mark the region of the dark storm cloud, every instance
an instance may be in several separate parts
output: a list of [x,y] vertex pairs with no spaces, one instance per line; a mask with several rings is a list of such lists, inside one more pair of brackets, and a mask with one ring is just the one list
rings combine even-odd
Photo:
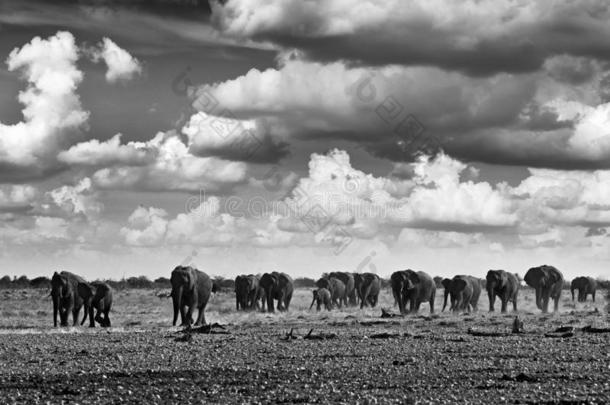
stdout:
[[248,140],[241,144],[239,142],[222,146],[208,146],[204,148],[199,148],[195,145],[192,145],[189,150],[193,155],[201,157],[216,157],[227,160],[248,162],[255,163],[276,163],[289,155],[289,144],[285,142],[278,142],[269,137],[257,138]]
[[[491,75],[500,72],[524,73],[539,70],[548,57],[564,54],[610,60],[610,15],[608,4],[602,1],[544,2],[517,5],[507,1],[483,1],[468,5],[459,2],[442,4],[422,1],[377,3],[371,2],[343,2],[340,7],[338,2],[302,3],[291,1],[271,3],[260,6],[238,0],[229,2],[224,6],[214,6],[213,20],[220,29],[231,35],[263,41],[269,41],[286,48],[299,48],[310,59],[325,61],[347,60],[357,64],[372,65],[398,64],[436,66],[444,69],[460,71],[473,76]],[[576,80],[587,72],[576,72]]]
[[443,148],[445,152],[456,158],[466,162],[477,162],[513,166],[524,166],[536,168],[546,168],[562,170],[585,170],[610,169],[610,161],[603,154],[598,158],[577,155],[567,147],[572,131],[568,129],[560,129],[556,131],[535,132],[498,129],[496,130],[481,131],[456,137],[443,142]]

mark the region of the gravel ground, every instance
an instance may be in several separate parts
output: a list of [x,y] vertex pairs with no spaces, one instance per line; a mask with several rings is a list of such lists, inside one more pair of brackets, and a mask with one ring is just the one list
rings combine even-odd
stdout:
[[[284,315],[251,314],[238,318],[219,312],[210,314],[211,321],[223,323],[226,329],[212,328],[215,334],[181,333],[179,329],[156,325],[121,326],[110,329],[24,327],[4,322],[0,327],[0,403],[7,403],[336,403],[561,403],[610,403],[610,333],[591,333],[580,330],[584,326],[608,327],[609,318],[606,312],[587,308],[575,308],[556,315],[546,315],[525,311],[518,313],[524,324],[525,334],[510,334],[514,314],[489,314],[429,316],[425,309],[420,316],[381,319],[379,310],[310,313],[300,309]],[[133,296],[135,313],[158,303],[157,297]],[[561,326],[574,328],[563,337],[563,332],[549,336],[545,335]],[[472,332],[497,332],[502,336],[474,336]],[[132,313],[115,317],[125,325]],[[38,310],[37,314],[49,324],[48,313]],[[312,339],[304,338],[312,328]]]

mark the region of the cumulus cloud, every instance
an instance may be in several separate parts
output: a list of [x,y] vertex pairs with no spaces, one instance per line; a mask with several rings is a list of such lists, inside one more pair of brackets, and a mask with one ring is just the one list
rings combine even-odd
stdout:
[[242,120],[227,116],[215,116],[202,111],[192,115],[187,124],[182,128],[182,132],[188,137],[189,145],[189,151],[195,155],[203,157],[212,156],[235,161],[244,161],[264,163],[274,163],[287,155],[287,144],[271,135],[270,128],[266,128],[263,120]]
[[141,246],[151,246],[158,245],[163,239],[165,235],[167,227],[167,222],[164,218],[168,215],[165,210],[154,208],[148,208],[140,206],[132,213],[128,219],[129,227],[125,227],[121,228],[121,234],[130,245]]
[[0,213],[13,212],[21,212],[29,210],[33,207],[33,203],[38,194],[37,190],[33,187],[29,185],[0,185]]
[[83,77],[82,73],[76,66],[78,51],[74,38],[69,32],[60,32],[46,39],[36,37],[23,47],[14,49],[7,58],[8,70],[13,71],[20,71],[28,84],[26,90],[19,93],[19,100],[24,106],[23,112],[24,120],[14,125],[0,124],[0,165],[3,169],[0,179],[22,178],[38,174],[56,168],[55,156],[57,152],[70,145],[80,138],[82,134],[79,127],[86,125],[89,113],[83,110],[78,96],[75,92]]
[[125,50],[120,47],[109,38],[103,38],[96,48],[91,49],[91,56],[94,62],[104,61],[107,66],[105,77],[108,82],[112,83],[129,80],[142,73],[142,66],[139,61]]
[[247,167],[245,163],[224,160],[214,157],[199,157],[190,153],[186,144],[173,132],[158,133],[154,138],[147,142],[145,147],[154,151],[154,158],[150,163],[138,166],[130,165],[117,165],[100,169],[93,174],[93,181],[96,186],[103,189],[124,189],[146,191],[172,190],[177,191],[194,191],[205,190],[209,192],[227,192],[234,186],[246,181]]
[[[490,75],[499,72],[532,72],[538,70],[548,57],[564,54],[608,59],[610,9],[604,2],[581,0],[568,3],[558,0],[542,3],[487,0],[483,1],[453,2],[420,0],[406,3],[399,0],[380,2],[376,1],[338,0],[319,2],[303,2],[298,0],[255,2],[247,0],[232,0],[222,4],[213,2],[213,19],[220,30],[229,35],[262,41],[269,41],[287,49],[298,48],[309,58],[322,61],[347,60],[370,65],[383,65],[392,64],[437,66],[445,69],[463,71],[470,75]],[[578,32],[578,36],[566,35],[567,32]]]
[[58,153],[58,159],[61,161],[71,165],[96,166],[110,166],[120,164],[124,164],[136,166],[143,165],[149,163],[154,159],[155,151],[151,149],[147,143],[143,142],[129,142],[126,144],[121,144],[121,134],[117,134],[105,142],[94,139],[74,145],[69,150]]

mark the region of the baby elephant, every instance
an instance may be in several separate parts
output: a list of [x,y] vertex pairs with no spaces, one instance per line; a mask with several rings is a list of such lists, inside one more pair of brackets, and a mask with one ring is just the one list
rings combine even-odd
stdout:
[[331,301],[331,295],[328,289],[324,288],[319,288],[312,291],[313,295],[313,299],[309,309],[313,308],[314,303],[317,303],[317,311],[320,311],[322,304],[329,312],[332,308]]
[[[81,325],[84,324],[89,315],[90,327],[95,327],[95,320],[103,327],[110,327],[111,325],[110,319],[108,315],[112,305],[113,298],[111,289],[108,284],[101,282],[95,282],[91,283],[78,283],[78,289],[79,295],[83,297],[85,310]],[[94,310],[96,311],[95,316],[94,315]]]

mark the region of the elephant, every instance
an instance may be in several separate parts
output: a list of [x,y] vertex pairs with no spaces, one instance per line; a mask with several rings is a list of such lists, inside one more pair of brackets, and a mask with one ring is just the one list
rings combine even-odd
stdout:
[[486,277],[486,289],[488,294],[489,304],[489,312],[494,312],[494,307],[496,296],[500,298],[501,302],[501,312],[505,313],[507,310],[508,301],[512,301],[513,305],[513,310],[517,312],[517,299],[520,285],[518,276],[503,270],[489,270]]
[[84,279],[79,276],[69,272],[63,271],[59,273],[54,272],[51,281],[51,295],[53,303],[53,317],[54,327],[57,327],[57,318],[58,312],[60,317],[60,326],[68,326],[68,317],[70,312],[72,312],[73,320],[73,325],[77,325],[79,312],[84,303],[83,297],[79,295],[78,288],[78,283],[87,283]]
[[264,296],[267,302],[267,312],[274,312],[274,300],[277,300],[277,307],[278,311],[287,311],[289,308],[293,293],[293,279],[287,274],[278,272],[264,273],[260,280],[260,285],[264,291]]
[[549,299],[553,298],[554,304],[554,311],[558,310],[560,298],[564,280],[563,275],[559,270],[552,266],[546,265],[530,268],[527,272],[524,278],[525,282],[531,287],[535,289],[537,307],[544,313],[548,313],[548,307]]
[[574,278],[571,283],[571,289],[572,301],[574,301],[574,291],[578,289],[578,302],[585,302],[588,294],[592,294],[592,301],[595,302],[595,297],[598,284],[596,280],[590,277],[581,277]]
[[317,306],[317,311],[320,311],[322,304],[329,312],[332,308],[332,304],[330,291],[325,288],[319,288],[312,291],[313,295],[313,299],[309,309],[311,309],[316,302]]
[[205,316],[204,312],[212,291],[213,283],[209,276],[203,272],[189,266],[178,266],[172,271],[170,280],[172,287],[171,295],[173,303],[174,314],[173,319],[173,326],[177,324],[178,313],[180,313],[181,319],[181,326],[190,326],[193,322],[192,314],[196,308],[198,312],[197,320],[194,322],[194,326],[202,325],[206,324]]
[[444,288],[444,302],[442,310],[443,312],[446,307],[449,294],[451,298],[451,305],[450,310],[456,312],[460,310],[465,310],[470,313],[471,310],[475,312],[478,308],[478,302],[481,292],[481,287],[479,279],[475,277],[464,275],[458,275],[450,279],[446,278],[441,281]]
[[[103,327],[111,327],[111,322],[108,314],[111,309],[113,300],[113,294],[109,284],[102,282],[94,282],[90,283],[79,283],[77,287],[79,294],[83,297],[84,303],[84,315],[80,325],[83,325],[89,315],[90,327],[95,327],[95,320]],[[96,311],[95,316],[94,315],[94,310]],[[105,316],[102,318],[102,314]]]
[[[360,307],[361,309],[368,305],[374,308],[377,304],[381,286],[381,282],[379,276],[373,273],[364,273],[362,274],[358,274],[358,279],[360,280],[356,283],[357,287],[356,290],[360,300]],[[357,275],[354,275],[355,280]]]
[[421,271],[417,272],[409,269],[395,272],[391,275],[391,283],[394,297],[397,299],[400,312],[403,314],[407,313],[406,307],[407,301],[410,305],[409,312],[417,313],[422,302],[428,302],[430,306],[430,313],[434,314],[434,304],[436,291],[436,287],[432,278],[426,273]]
[[340,308],[348,303],[347,290],[345,284],[339,279],[333,276],[325,276],[318,280],[316,284],[318,288],[324,288],[328,290],[331,295],[331,299],[332,303]]
[[240,275],[235,278],[236,310],[240,309],[244,310],[258,308],[258,301],[262,296],[259,277],[255,275]]
[[357,297],[357,293],[355,287],[355,280],[353,274],[346,272],[332,272],[328,274],[328,277],[332,277],[336,278],[340,280],[345,284],[347,305],[348,304],[351,306],[356,306],[358,298]]

